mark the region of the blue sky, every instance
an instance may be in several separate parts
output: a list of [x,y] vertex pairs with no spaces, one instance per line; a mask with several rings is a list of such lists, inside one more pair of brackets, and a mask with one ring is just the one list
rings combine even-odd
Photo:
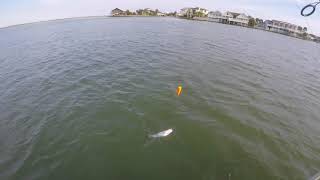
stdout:
[[300,10],[302,6],[317,0],[235,0],[191,0],[187,1],[183,0],[1,0],[0,5],[0,27],[24,23],[46,20],[64,18],[84,16],[91,16],[108,15],[111,10],[116,7],[123,9],[128,9],[132,10],[146,7],[153,8],[157,8],[162,11],[177,11],[184,7],[193,7],[197,6],[206,8],[210,10],[217,10],[224,11],[228,10],[246,13],[252,16],[267,19],[275,19],[294,23],[303,26],[308,27],[310,33],[320,35],[320,9],[311,17],[307,17],[307,18],[300,16]]

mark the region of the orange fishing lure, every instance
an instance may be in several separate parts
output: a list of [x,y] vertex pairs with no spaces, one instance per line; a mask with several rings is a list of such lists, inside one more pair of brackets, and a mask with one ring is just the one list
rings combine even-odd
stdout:
[[180,96],[182,92],[182,86],[178,86],[176,90],[177,97],[178,96]]

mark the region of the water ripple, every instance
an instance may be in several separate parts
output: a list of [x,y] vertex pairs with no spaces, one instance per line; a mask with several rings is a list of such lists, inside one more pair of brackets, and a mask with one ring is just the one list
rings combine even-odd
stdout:
[[[47,22],[14,27],[0,30],[0,144],[0,179],[7,179],[207,179],[227,179],[229,174],[238,179],[306,179],[320,169],[319,109],[320,105],[319,92],[320,65],[317,60],[320,55],[320,47],[313,43],[266,32],[220,24],[182,20],[173,18],[105,18],[101,17]],[[167,128],[174,128],[174,135],[158,142],[150,142],[147,135]],[[180,83],[183,87],[183,94],[179,97],[175,96],[175,89]]]

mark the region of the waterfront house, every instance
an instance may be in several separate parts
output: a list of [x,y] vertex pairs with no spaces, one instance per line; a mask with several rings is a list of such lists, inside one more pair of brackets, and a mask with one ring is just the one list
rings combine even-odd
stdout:
[[215,22],[223,23],[227,23],[228,22],[228,18],[225,16],[219,11],[212,11],[208,13],[208,21]]
[[232,17],[229,17],[228,20],[230,24],[235,25],[244,26],[248,26],[249,22],[249,16],[246,15],[242,13],[242,14],[239,13],[235,13],[229,12],[229,15],[232,15]]
[[264,24],[265,29],[271,31],[272,23],[272,21],[270,20],[266,20],[265,19]]
[[184,8],[182,9],[181,9],[178,15],[179,16],[181,17],[192,18],[194,17],[194,12],[195,14],[194,9],[195,8]]
[[249,22],[249,16],[248,16],[244,14],[232,12],[226,11],[228,12],[222,13],[218,11],[212,11],[208,13],[208,21],[223,23],[226,23],[234,25],[244,26],[248,26]]
[[166,14],[161,12],[157,12],[157,16],[166,16]]
[[312,34],[308,34],[307,36],[307,40],[308,39],[312,41],[316,41],[317,40],[317,36],[316,36]]
[[189,10],[190,9],[192,8],[183,8],[183,10],[182,8],[178,14],[178,16],[182,17],[186,17]]
[[124,15],[124,11],[120,10],[122,9],[116,8],[112,10],[111,13],[112,16],[117,16]]
[[235,18],[241,14],[239,13],[227,11],[226,13],[229,18]]
[[221,17],[222,17],[222,13],[219,11],[210,11],[208,15],[208,17],[213,19],[217,19]]
[[270,31],[282,34],[289,35],[297,37],[301,37],[305,32],[306,34],[306,29],[305,29],[300,26],[293,24],[281,21],[275,20],[266,20],[265,23],[265,29]]
[[196,16],[200,17],[204,17],[208,16],[209,11],[206,9],[198,7],[194,8],[193,7],[193,12]]
[[303,33],[304,31],[306,34],[307,30],[307,27],[304,27],[303,29]]
[[167,17],[168,16],[179,16],[179,12],[178,14],[175,10],[175,12],[169,12],[165,13]]
[[307,40],[308,39],[315,42],[320,42],[320,37],[317,36],[312,34],[308,34],[307,36]]
[[223,17],[224,15],[227,19],[232,18],[235,16],[231,13],[227,11],[228,12],[223,13]]
[[197,8],[185,8],[181,9],[178,15],[178,16],[183,17],[191,18],[196,17],[206,17],[208,15],[209,11],[203,8],[195,7]]

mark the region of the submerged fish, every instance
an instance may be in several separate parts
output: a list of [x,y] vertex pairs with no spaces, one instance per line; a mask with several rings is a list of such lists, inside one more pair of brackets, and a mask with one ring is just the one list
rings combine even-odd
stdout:
[[169,129],[164,131],[151,135],[149,135],[149,137],[154,138],[165,137],[169,135],[173,132],[173,129]]

